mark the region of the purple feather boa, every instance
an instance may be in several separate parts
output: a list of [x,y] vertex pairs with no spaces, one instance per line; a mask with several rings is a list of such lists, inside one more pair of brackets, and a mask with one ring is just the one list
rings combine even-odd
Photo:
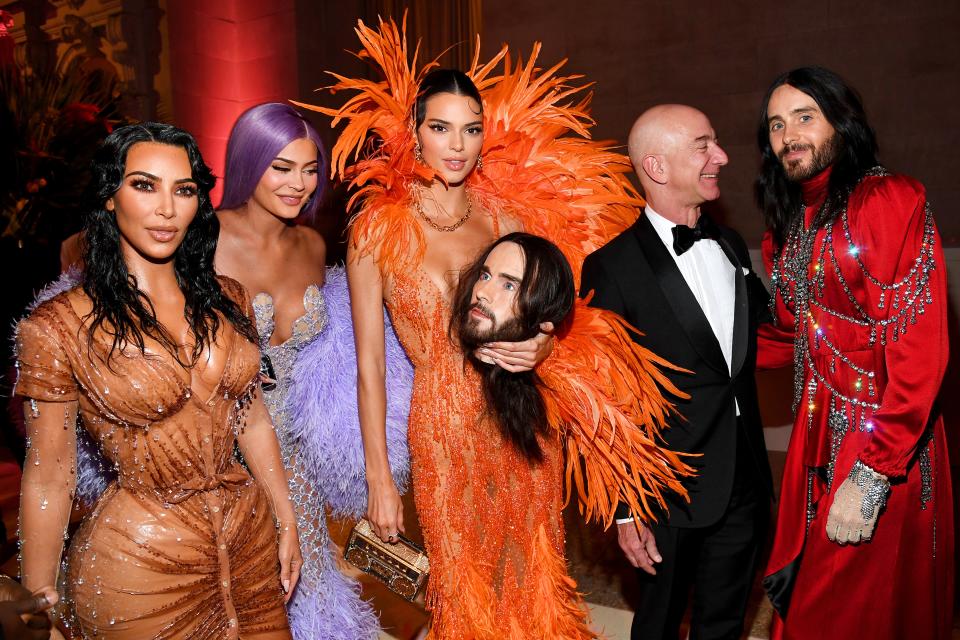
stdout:
[[316,590],[311,590],[302,578],[288,606],[288,620],[293,637],[298,640],[322,639],[327,640],[374,640],[378,637],[380,629],[378,620],[370,604],[360,597],[360,584],[339,573],[329,547],[324,547],[321,551],[325,556],[322,564],[330,568],[323,573],[322,582]]
[[77,460],[76,465],[77,475],[76,498],[88,507],[92,507],[109,485],[117,476],[116,472],[106,460],[99,447],[85,428],[77,428]]
[[83,273],[75,264],[65,271],[55,280],[51,282],[38,292],[34,300],[27,308],[27,314],[31,313],[39,306],[43,303],[82,284],[83,280]]
[[[359,517],[365,514],[367,506],[367,491],[363,450],[358,414],[356,356],[350,306],[350,298],[344,268],[329,268],[323,290],[329,319],[327,328],[298,355],[293,374],[296,383],[288,394],[287,407],[291,417],[291,433],[300,443],[300,455],[313,483],[337,517]],[[409,478],[409,456],[407,438],[407,426],[413,382],[413,368],[395,334],[388,316],[384,311],[387,413],[386,418],[387,451],[393,479],[401,493],[405,491]]]
[[[77,428],[77,459],[76,463],[77,475],[76,498],[86,506],[91,508],[99,497],[116,477],[116,472],[104,457],[98,446],[86,429]],[[34,300],[28,307],[28,313],[33,312],[39,305],[82,284],[84,274],[77,266],[71,266],[68,270],[62,273],[58,279],[45,286],[36,296]]]

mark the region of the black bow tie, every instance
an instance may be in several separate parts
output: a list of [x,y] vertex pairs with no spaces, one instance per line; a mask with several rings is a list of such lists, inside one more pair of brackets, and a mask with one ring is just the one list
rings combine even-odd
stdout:
[[719,229],[707,215],[701,215],[693,228],[683,225],[677,225],[672,228],[672,232],[674,240],[673,245],[674,250],[677,256],[681,255],[692,247],[697,240],[708,239],[716,239],[720,237]]

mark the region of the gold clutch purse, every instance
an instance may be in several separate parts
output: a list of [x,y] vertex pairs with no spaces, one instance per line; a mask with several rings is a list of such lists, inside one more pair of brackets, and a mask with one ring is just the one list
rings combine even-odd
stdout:
[[429,560],[424,550],[401,534],[397,543],[393,544],[383,542],[374,532],[369,522],[365,519],[361,519],[352,530],[343,556],[350,564],[382,581],[390,590],[409,601],[414,601],[427,579],[429,572]]

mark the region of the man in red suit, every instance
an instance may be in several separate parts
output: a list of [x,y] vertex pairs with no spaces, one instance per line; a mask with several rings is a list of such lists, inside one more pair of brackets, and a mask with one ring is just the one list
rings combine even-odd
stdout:
[[948,359],[946,270],[939,237],[922,183],[887,171],[876,160],[877,145],[857,94],[831,71],[814,67],[793,70],[777,77],[765,96],[758,135],[763,161],[756,189],[768,226],[762,249],[771,278],[774,325],[761,329],[758,368],[793,365],[795,422],[788,450],[774,541],[764,583],[776,611],[773,637],[809,640],[833,638],[949,638],[952,622],[954,549],[951,487],[943,423],[935,401]]

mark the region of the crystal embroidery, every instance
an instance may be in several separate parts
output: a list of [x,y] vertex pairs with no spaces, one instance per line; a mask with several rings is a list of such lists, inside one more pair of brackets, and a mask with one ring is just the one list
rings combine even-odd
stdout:
[[[835,461],[845,434],[852,430],[873,431],[872,415],[880,408],[882,399],[878,397],[876,371],[853,360],[836,342],[837,324],[845,324],[852,330],[867,331],[869,346],[899,341],[932,301],[929,282],[934,267],[935,229],[931,207],[925,204],[922,237],[919,250],[907,272],[895,282],[884,282],[870,271],[864,262],[864,250],[854,241],[845,204],[833,217],[829,199],[816,213],[808,228],[801,211],[790,226],[785,243],[775,257],[771,278],[771,310],[776,320],[775,305],[778,296],[795,317],[794,344],[793,413],[807,410],[807,427],[812,427],[818,397],[826,410],[829,401],[830,457],[827,469],[827,485],[832,485]],[[823,294],[828,270],[839,285],[850,307],[842,310],[828,304]],[[917,463],[930,474],[929,455],[924,446]],[[884,176],[889,174],[881,167],[874,167],[866,176]],[[858,299],[853,289],[865,291],[864,299]],[[929,499],[929,491],[921,497],[922,507]],[[845,256],[846,274],[841,265],[840,256]],[[850,279],[855,276],[859,283],[851,288]],[[807,404],[801,407],[805,392]]]
[[[72,437],[72,428],[77,424],[77,462],[45,454],[43,464],[62,465],[63,486],[72,501],[71,483],[88,487],[87,495],[77,495],[92,509],[72,536],[69,550],[61,559],[58,588],[63,596],[55,611],[74,637],[97,637],[122,626],[135,629],[143,620],[166,620],[166,635],[225,638],[284,629],[288,626],[279,586],[274,591],[260,586],[275,575],[276,554],[269,551],[276,539],[267,494],[233,458],[234,436],[231,423],[252,387],[244,382],[257,380],[257,347],[236,335],[225,334],[229,351],[208,402],[191,401],[190,378],[162,358],[120,357],[111,370],[89,349],[80,319],[65,296],[47,300],[18,328],[19,394],[35,400],[36,412],[61,411],[54,424]],[[223,575],[235,575],[245,576],[232,584],[228,599],[256,619],[239,630],[230,631],[227,600],[216,586]],[[58,509],[52,493],[38,498],[36,511],[48,517]],[[189,494],[176,504],[165,504],[161,497],[179,485]],[[225,292],[240,302],[244,296],[236,283],[224,281]],[[49,536],[37,530],[27,537],[24,549]],[[182,595],[168,596],[181,583],[189,585]],[[165,577],[159,588],[151,582],[158,573]],[[230,553],[219,556],[218,544],[225,544]],[[81,423],[75,423],[78,407]]]
[[287,397],[290,389],[296,382],[293,378],[294,365],[299,352],[322,332],[328,323],[326,303],[320,289],[315,285],[309,285],[305,291],[303,299],[305,314],[294,322],[291,337],[279,345],[271,345],[269,341],[275,329],[275,310],[272,297],[266,293],[258,293],[252,301],[261,343],[261,374],[266,373],[265,368],[269,362],[269,374],[275,382],[271,385],[262,387],[264,402],[271,416],[280,444],[282,457],[287,467],[291,500],[297,513],[297,524],[304,561],[296,597],[290,606],[298,607],[302,598],[315,597],[324,587],[323,573],[337,570],[329,551],[331,543],[325,521],[325,508],[322,498],[313,487],[306,471],[298,463],[298,443],[290,437],[292,419],[287,406]]
[[921,484],[920,499],[921,509],[925,510],[929,502],[933,497],[933,468],[932,461],[934,454],[934,448],[933,429],[928,427],[920,441],[918,447],[919,451],[917,461],[919,467],[921,478]]

